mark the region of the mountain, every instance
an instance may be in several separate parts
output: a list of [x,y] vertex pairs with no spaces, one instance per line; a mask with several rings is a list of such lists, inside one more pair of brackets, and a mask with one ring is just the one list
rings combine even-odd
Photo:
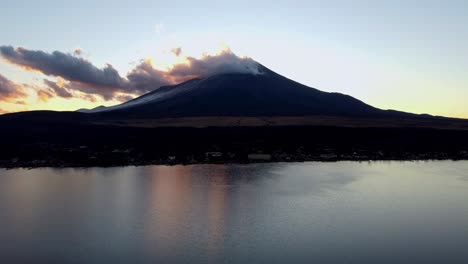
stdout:
[[194,79],[177,85],[162,87],[154,91],[120,105],[106,108],[101,107],[90,110],[81,110],[81,112],[96,114],[103,117],[148,118],[183,117],[208,116],[308,116],[313,115],[371,117],[397,115],[397,112],[386,112],[366,104],[350,96],[338,93],[327,93],[301,84],[286,78],[260,65],[260,74],[241,74],[237,73],[221,74],[202,79]]

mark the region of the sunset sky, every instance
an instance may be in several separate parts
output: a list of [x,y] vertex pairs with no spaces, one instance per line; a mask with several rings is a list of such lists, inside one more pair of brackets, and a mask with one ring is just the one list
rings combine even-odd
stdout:
[[291,79],[318,89],[348,94],[379,108],[457,117],[468,118],[468,1],[405,1],[401,0],[383,1],[313,1],[169,1],[94,1],[56,1],[52,0],[34,1],[16,0],[2,3],[0,46],[0,113],[42,109],[59,110],[73,110],[120,103],[164,85],[176,83],[196,77],[203,77],[228,70],[240,63],[251,63],[250,58]]

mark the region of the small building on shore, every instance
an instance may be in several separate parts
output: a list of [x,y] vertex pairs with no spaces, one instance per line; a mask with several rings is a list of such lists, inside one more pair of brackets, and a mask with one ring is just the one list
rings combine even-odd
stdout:
[[320,154],[320,158],[322,159],[329,160],[333,160],[338,158],[338,155],[333,153],[322,153],[324,154]]
[[252,153],[253,154],[248,154],[248,159],[251,161],[270,161],[272,157],[270,154]]
[[212,161],[217,161],[222,159],[223,155],[223,153],[221,152],[206,152],[205,155],[206,159]]

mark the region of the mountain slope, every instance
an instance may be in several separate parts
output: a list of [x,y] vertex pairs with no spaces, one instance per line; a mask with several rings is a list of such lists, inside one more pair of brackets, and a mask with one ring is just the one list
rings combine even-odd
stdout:
[[[181,117],[198,116],[292,116],[323,115],[369,117],[375,117],[381,115],[389,115],[389,113],[370,106],[350,96],[344,94],[323,92],[295,82],[275,73],[260,65],[262,74],[221,74],[202,79],[195,79],[178,85],[162,87],[138,98],[117,106],[87,111],[103,117],[148,118]],[[399,113],[391,113],[395,115]]]

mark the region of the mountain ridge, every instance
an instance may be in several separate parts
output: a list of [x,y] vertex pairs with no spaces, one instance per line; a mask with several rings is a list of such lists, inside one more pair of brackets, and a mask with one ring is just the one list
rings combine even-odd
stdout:
[[[426,114],[421,115],[394,110],[381,110],[349,95],[335,92],[326,92],[300,83],[276,73],[259,63],[258,70],[253,73],[222,73],[203,78],[195,78],[178,84],[163,86],[138,97],[118,105],[107,107],[101,106],[91,109],[79,109],[73,113],[85,114],[81,116],[74,115],[75,120],[86,122],[101,122],[123,120],[127,123],[131,120],[154,120],[182,118],[211,117],[227,118],[232,117],[276,117],[280,119],[286,117],[304,117],[321,119],[325,117],[366,118],[370,120],[404,118],[418,120],[451,120],[464,121],[462,119],[434,116]],[[11,115],[33,120],[35,115],[38,120],[45,120],[49,114],[51,120],[59,121],[61,115],[65,120],[68,112],[61,112],[64,114],[52,114],[53,111],[30,111]],[[299,118],[295,120],[305,120]]]
[[[139,97],[119,105],[87,111],[104,116],[127,116],[132,118],[204,116],[291,116],[324,115],[365,116],[388,115],[384,111],[367,104],[349,95],[333,92],[325,92],[296,82],[278,74],[259,64],[261,74],[231,73],[219,74],[200,79],[194,79],[175,85],[162,87]],[[395,112],[393,114],[404,114],[401,112]]]

